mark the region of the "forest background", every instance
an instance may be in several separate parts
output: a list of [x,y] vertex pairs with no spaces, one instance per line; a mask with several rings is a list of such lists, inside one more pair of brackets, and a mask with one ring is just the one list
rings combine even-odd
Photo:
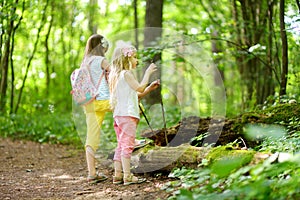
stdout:
[[[71,89],[70,75],[74,69],[79,67],[83,57],[86,41],[91,34],[96,33],[104,35],[112,47],[107,54],[110,61],[114,42],[119,39],[130,40],[139,50],[140,65],[137,75],[140,79],[144,67],[153,60],[159,67],[156,77],[161,79],[162,86],[142,102],[153,129],[172,126],[188,115],[196,115],[202,118],[232,118],[248,111],[254,111],[254,119],[260,118],[259,111],[268,112],[262,116],[271,116],[270,107],[283,111],[276,114],[275,121],[276,125],[286,125],[286,135],[280,138],[266,139],[254,150],[267,153],[286,152],[294,159],[287,162],[266,161],[256,165],[241,167],[239,156],[230,161],[216,162],[215,168],[202,170],[209,163],[202,162],[198,169],[176,169],[169,175],[179,179],[179,182],[171,182],[164,189],[191,199],[194,194],[197,198],[226,199],[299,199],[299,153],[299,118],[298,113],[299,91],[300,59],[298,55],[300,48],[300,0],[188,0],[81,0],[52,0],[0,0],[0,8],[0,62],[0,136],[16,139],[24,139],[42,143],[72,144],[82,149],[82,139],[80,122],[85,122],[79,117],[77,122],[74,114],[80,113],[74,105],[70,93]],[[102,151],[111,150],[117,142],[112,127],[112,118],[110,113],[104,122],[100,145]],[[283,129],[271,129],[270,131],[254,127],[254,132],[273,133]],[[147,128],[146,120],[140,120],[139,132]],[[240,118],[242,122],[248,116]],[[203,139],[201,135],[195,141]],[[232,132],[237,129],[228,128]]]
[[[226,98],[222,99],[228,117],[268,104],[278,103],[292,99],[299,101],[299,49],[300,33],[299,0],[271,0],[259,1],[229,0],[207,1],[194,0],[190,1],[173,1],[169,0],[159,1],[126,0],[100,1],[92,0],[86,1],[14,0],[2,0],[1,5],[1,36],[0,40],[1,50],[0,57],[1,61],[0,88],[1,135],[20,138],[30,138],[39,142],[48,141],[64,143],[73,142],[76,135],[72,118],[72,102],[70,94],[71,87],[69,77],[72,71],[80,65],[87,38],[94,33],[100,33],[109,39],[127,30],[144,30],[147,26],[173,30],[176,34],[188,37],[192,42],[200,45],[217,68],[220,79],[213,80],[213,87],[223,89]],[[162,66],[158,77],[162,80],[162,87],[159,91],[165,104],[168,125],[172,125],[181,119],[179,100],[188,104],[186,112],[191,115],[195,109],[197,114],[204,117],[213,115],[212,104],[212,96],[203,78],[193,71],[193,66],[179,55],[167,56],[162,47],[149,52],[143,53],[144,57],[152,53],[157,61],[161,60]],[[183,74],[184,79],[172,79],[165,63],[177,73]],[[148,43],[155,41],[154,37],[145,35],[143,44],[133,43],[141,49]],[[164,89],[164,82],[167,78],[172,81],[172,96],[170,90]],[[151,114],[153,127],[162,127],[162,120],[154,120],[155,116]],[[191,92],[196,101],[191,103]],[[151,104],[158,103],[159,97],[155,102],[148,102]],[[160,32],[155,37],[161,36]]]

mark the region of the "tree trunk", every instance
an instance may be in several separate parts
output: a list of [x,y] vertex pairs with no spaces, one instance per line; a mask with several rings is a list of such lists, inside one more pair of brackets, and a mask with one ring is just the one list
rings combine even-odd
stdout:
[[21,23],[25,9],[25,1],[23,1],[22,8],[22,12],[20,17],[16,25],[13,30],[11,46],[10,60],[11,76],[11,87],[10,104],[10,114],[14,113],[13,112],[14,100],[15,89],[14,91],[15,85],[14,81],[15,79],[14,73],[13,56],[14,49],[15,41],[14,43],[15,35],[16,31]]
[[[1,46],[0,50],[1,54],[0,52],[0,63],[2,59],[2,49],[3,41],[4,31],[1,31],[0,38],[0,48]],[[0,85],[1,83],[1,75],[2,71],[1,73],[2,69],[2,64],[0,67]],[[1,1],[1,8],[5,7],[4,6],[4,1]],[[0,22],[3,26],[3,19],[1,16],[0,20],[1,20]],[[0,86],[1,88],[1,84]],[[2,11],[3,13],[3,10]]]
[[[273,12],[275,1],[272,1],[268,6],[268,29],[269,33],[267,43],[268,47],[267,48],[267,63],[268,67],[266,69],[266,76],[265,83],[263,86],[263,87],[265,91],[262,92],[265,94],[274,94],[275,91],[274,82],[273,78],[276,77],[276,69],[275,71],[274,68],[273,49],[273,35],[274,31],[273,26]],[[264,94],[263,99],[267,99],[267,95],[265,95]],[[274,70],[274,74],[273,75],[273,70]]]
[[139,25],[138,20],[138,13],[137,0],[134,0],[134,4],[133,2],[134,8],[134,21],[135,37],[135,46],[138,50],[139,48],[139,46],[138,33],[139,35],[138,30],[139,26],[138,23]]
[[[14,26],[14,21],[15,20],[11,19],[7,21],[11,22],[9,24],[9,26],[7,32],[7,37],[5,43],[3,56],[1,62],[2,69],[1,72],[1,76],[0,95],[1,93],[0,102],[0,112],[4,112],[5,110],[5,106],[7,99],[6,95],[7,93],[7,85],[8,77],[9,59],[11,51],[11,40],[13,32]],[[16,11],[16,7],[18,3],[18,0],[16,0],[11,9],[10,16],[11,17],[13,17],[14,16]]]
[[[222,85],[225,77],[224,71],[220,69],[219,65],[220,61],[220,59],[218,56],[217,59],[214,59],[214,62],[220,73],[221,79],[220,77],[215,75],[214,79],[216,87]],[[213,40],[211,45],[213,54],[219,54],[222,50],[220,49],[223,49],[218,42],[219,41]],[[218,31],[216,30],[212,27],[212,37],[217,38],[218,38]]]
[[232,156],[236,156],[240,158],[247,155],[252,154],[253,156],[251,161],[246,161],[248,162],[244,164],[253,163],[258,163],[268,158],[273,154],[250,151],[246,149],[242,149],[238,147],[234,147],[228,146],[218,154],[208,154],[214,151],[214,148],[204,147],[195,147],[188,144],[185,144],[180,146],[174,147],[160,147],[156,146],[151,148],[152,147],[147,146],[137,151],[133,152],[131,160],[132,170],[135,173],[167,172],[168,173],[175,168],[187,167],[188,168],[199,168],[199,163],[200,165],[205,158],[207,160],[207,164],[212,164],[219,159],[223,158],[229,151]]
[[299,13],[300,15],[300,4],[299,0],[296,0],[297,8],[298,6]]
[[[238,24],[236,27],[236,33],[241,36],[237,36],[237,40],[240,46],[250,51],[248,55],[240,55],[241,59],[237,60],[238,61],[237,65],[241,67],[240,72],[244,87],[246,88],[245,96],[248,103],[252,101],[254,105],[259,104],[263,104],[267,97],[274,94],[273,90],[275,83],[272,81],[274,76],[272,69],[272,66],[269,65],[267,55],[262,60],[260,54],[265,52],[259,47],[264,46],[269,42],[274,42],[269,39],[268,33],[265,28],[269,19],[270,12],[270,8],[273,9],[274,2],[273,0],[265,1],[251,1],[239,0],[240,4],[240,9],[242,20],[237,20],[239,15],[238,8],[235,1],[233,1],[234,5],[235,16],[236,24]],[[268,55],[272,55],[270,51]],[[249,103],[246,107],[250,107]]]
[[285,28],[284,16],[285,10],[284,12],[285,6],[285,2],[284,0],[280,0],[280,28],[282,47],[282,68],[281,77],[280,92],[280,96],[284,95],[286,94],[286,90],[288,71],[288,47],[287,36]]
[[45,48],[45,62],[46,70],[45,68],[46,74],[46,96],[49,96],[50,84],[50,54],[48,41],[50,36],[51,31],[53,23],[53,19],[54,15],[53,16],[54,3],[52,3],[51,10],[51,19],[49,23],[49,25],[44,44]]
[[[162,36],[162,26],[163,4],[163,0],[147,0],[146,3],[145,25],[144,38],[144,48],[151,47],[153,47],[152,43],[154,42]],[[161,89],[159,86],[159,88],[153,91],[145,97],[146,102],[152,105],[156,103],[159,103],[162,97],[161,96]],[[153,56],[152,60],[149,60],[148,63],[155,62],[159,63],[161,60],[161,53],[158,53]],[[161,79],[161,69],[159,66],[158,69],[155,74],[155,76],[150,80],[157,79]],[[152,28],[154,27],[158,28],[156,29]],[[159,97],[161,98],[156,98]]]

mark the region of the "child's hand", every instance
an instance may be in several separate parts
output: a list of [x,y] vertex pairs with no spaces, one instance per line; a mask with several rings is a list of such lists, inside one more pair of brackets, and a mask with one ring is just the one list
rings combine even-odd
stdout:
[[149,88],[151,91],[159,87],[160,85],[160,80],[158,79],[150,83]]
[[153,63],[152,62],[146,70],[146,73],[150,73],[148,74],[150,75],[157,70],[157,66]]

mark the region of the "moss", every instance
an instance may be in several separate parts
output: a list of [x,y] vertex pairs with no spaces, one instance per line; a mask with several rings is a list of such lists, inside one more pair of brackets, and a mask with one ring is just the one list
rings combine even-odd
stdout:
[[255,153],[254,151],[244,150],[237,150],[233,148],[235,147],[229,146],[221,146],[213,148],[208,154],[207,157],[209,163],[208,167],[210,167],[212,172],[212,174],[214,174],[220,177],[224,177],[227,176],[234,171],[250,163],[253,158]]
[[261,118],[262,118],[262,115],[257,113],[249,112],[250,113],[246,113],[242,115],[241,119],[241,123],[244,123],[242,124],[247,123],[252,121],[256,121]]
[[147,154],[148,151],[155,149],[157,149],[157,147],[151,143],[144,146],[144,147],[139,150],[144,154]]
[[211,150],[208,154],[206,158],[209,162],[211,164],[212,164],[220,160],[229,159],[235,159],[237,158],[241,160],[242,161],[241,164],[243,166],[251,162],[252,159],[255,153],[255,151],[245,150],[235,150],[234,147],[230,146],[219,146],[212,149]]
[[265,121],[267,123],[276,123],[281,122],[288,123],[291,117],[300,117],[300,108],[299,104],[280,104],[280,105],[272,107],[266,108],[268,109],[261,111],[263,112],[268,116]]
[[[250,112],[244,113],[241,115],[231,120],[231,127],[230,131],[235,133],[238,134],[244,134],[244,130],[243,130],[246,124],[278,124],[289,128],[289,131],[300,131],[300,123],[298,122],[300,118],[300,104],[279,104],[275,106],[271,106],[265,109],[256,110],[255,112]],[[247,145],[250,146],[257,145],[254,143],[250,143],[256,141],[248,141]]]
[[205,147],[200,147],[188,146],[190,147],[186,148],[184,152],[181,156],[181,161],[185,161],[190,162],[188,163],[195,162],[197,164],[199,164],[201,161],[207,154],[209,150],[209,148]]
[[197,150],[196,152],[192,146],[189,147],[189,149],[188,147],[184,153],[190,157],[193,159],[191,160],[197,160],[199,153]]

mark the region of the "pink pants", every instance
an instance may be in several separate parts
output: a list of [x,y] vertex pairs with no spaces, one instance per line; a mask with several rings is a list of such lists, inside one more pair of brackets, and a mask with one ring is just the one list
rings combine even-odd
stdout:
[[114,118],[114,127],[116,134],[118,144],[117,145],[114,156],[114,161],[120,161],[121,163],[121,156],[126,158],[130,158],[134,148],[135,142],[135,138],[137,126],[139,119],[133,117],[127,116],[118,116]]

